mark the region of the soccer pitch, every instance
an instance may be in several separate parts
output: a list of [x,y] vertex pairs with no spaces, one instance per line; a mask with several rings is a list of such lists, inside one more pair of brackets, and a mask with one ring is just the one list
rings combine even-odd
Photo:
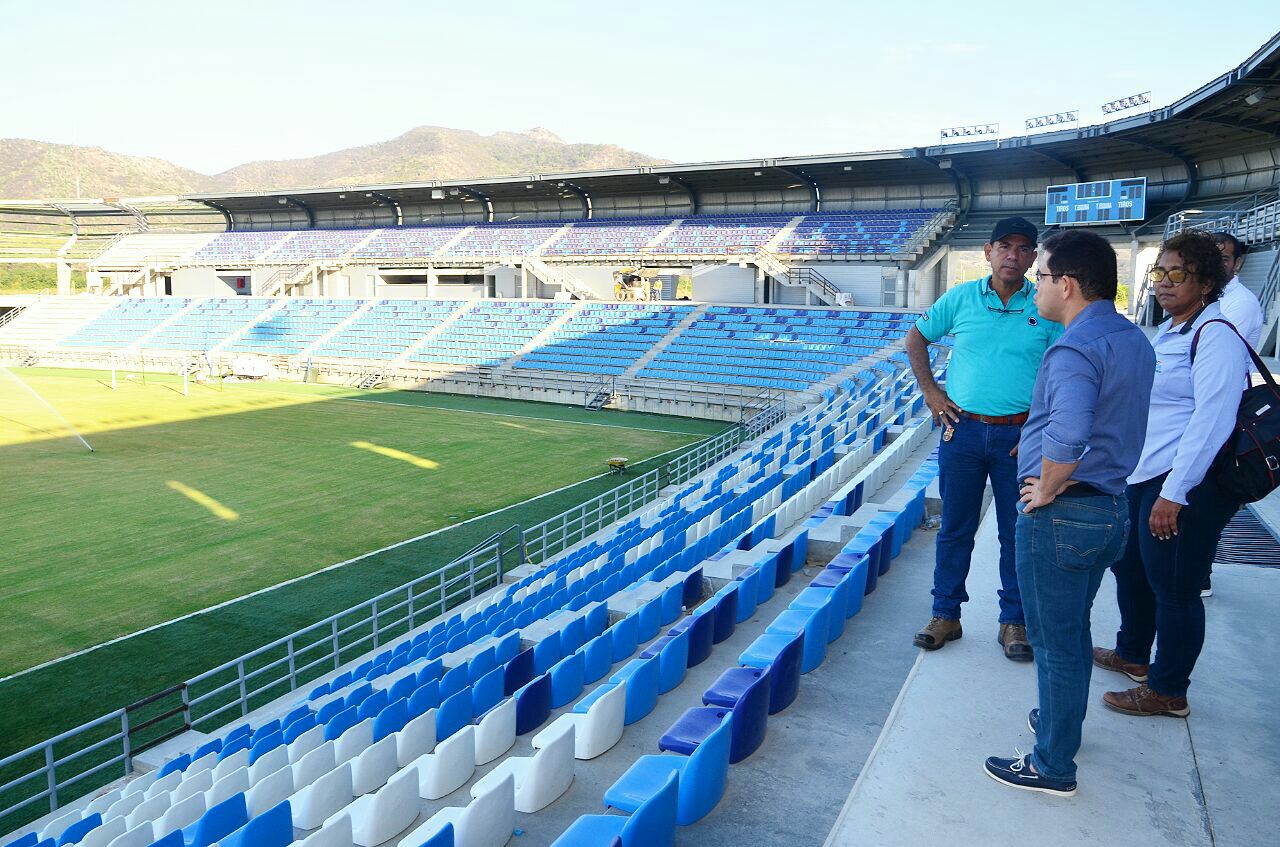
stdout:
[[[636,461],[688,445],[722,428],[724,424],[509,401],[273,383],[191,384],[188,397],[176,377],[120,378],[112,391],[109,374],[31,369],[12,372],[51,403],[95,448],[91,454],[9,374],[0,373],[0,510],[0,587],[0,677],[310,573],[357,555],[526,500],[600,474],[605,459],[620,454]],[[439,566],[442,562],[422,562],[423,571]],[[377,592],[349,597],[353,604]]]

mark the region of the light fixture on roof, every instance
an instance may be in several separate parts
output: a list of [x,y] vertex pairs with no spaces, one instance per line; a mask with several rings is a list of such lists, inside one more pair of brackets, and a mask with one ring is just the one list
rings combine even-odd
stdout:
[[753,171],[753,176],[758,177],[762,176],[762,171]]
[[659,184],[665,185],[670,183],[670,176],[661,176],[657,179]]
[[533,189],[534,187],[535,186],[531,183],[525,185],[526,189]]
[[1025,119],[1025,128],[1029,130],[1069,123],[1078,123],[1079,117],[1078,109],[1048,114]]
[[999,123],[983,123],[979,124],[943,128],[939,131],[941,139],[972,137],[976,136],[999,135]]
[[338,195],[338,199],[346,199],[346,193],[342,193]]
[[443,200],[445,197],[445,192],[441,189],[433,189],[431,192],[431,199],[436,200]]
[[847,165],[843,166],[843,171],[844,171],[848,172],[852,170],[852,166],[850,165]]
[[1140,93],[1117,99],[1103,104],[1101,108],[1103,114],[1108,114],[1133,108],[1137,106],[1150,103],[1150,91]]
[[287,204],[287,199],[282,197],[277,199],[278,204],[283,205]]
[[1265,91],[1260,88],[1254,88],[1245,98],[1245,103],[1251,106],[1256,106],[1265,98]]

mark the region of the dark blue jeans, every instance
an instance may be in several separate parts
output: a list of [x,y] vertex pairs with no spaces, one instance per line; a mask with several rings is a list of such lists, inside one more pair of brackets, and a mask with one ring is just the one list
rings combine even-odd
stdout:
[[1015,566],[1014,537],[1019,501],[1016,458],[1009,453],[1019,442],[1021,427],[1010,425],[990,425],[962,418],[956,425],[952,441],[940,441],[939,460],[942,513],[941,527],[937,539],[933,594],[933,616],[957,620],[961,617],[961,604],[969,599],[965,588],[987,480],[992,483],[1000,547],[1000,623],[1023,624],[1024,619]]
[[[1178,534],[1165,542],[1154,537],[1149,530],[1150,513],[1167,474],[1128,487],[1130,518],[1133,529],[1123,554],[1113,568],[1117,583],[1117,597],[1121,614],[1121,627],[1116,636],[1116,651],[1125,661],[1151,665],[1147,684],[1153,691],[1166,696],[1186,696],[1192,671],[1204,642],[1205,616],[1200,591],[1209,572],[1223,528],[1240,506],[1223,495],[1208,477],[1187,494],[1188,504],[1178,512]],[[1150,662],[1153,644],[1157,647],[1154,662]]]
[[1030,645],[1035,652],[1040,716],[1032,762],[1038,774],[1057,779],[1074,780],[1076,776],[1075,754],[1079,751],[1092,667],[1091,608],[1105,572],[1123,551],[1128,525],[1128,510],[1124,495],[1060,498],[1048,506],[1017,517],[1017,570]]

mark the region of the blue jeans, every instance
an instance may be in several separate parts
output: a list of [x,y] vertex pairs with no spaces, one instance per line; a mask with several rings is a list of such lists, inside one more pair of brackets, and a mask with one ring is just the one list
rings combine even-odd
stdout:
[[[1151,665],[1147,683],[1153,691],[1166,696],[1186,696],[1192,672],[1204,642],[1205,616],[1200,591],[1209,572],[1223,528],[1240,507],[1220,492],[1209,477],[1188,492],[1187,503],[1178,514],[1178,534],[1164,542],[1150,534],[1149,517],[1167,473],[1153,479],[1127,487],[1133,532],[1119,561],[1114,566],[1122,625],[1116,636],[1116,651],[1125,661]],[[1159,640],[1154,662],[1150,662],[1152,647]]]
[[937,539],[933,595],[933,616],[959,621],[961,604],[969,599],[965,588],[987,480],[992,483],[1000,546],[1000,623],[1023,624],[1024,618],[1015,565],[1014,536],[1019,500],[1016,458],[1009,453],[1018,443],[1021,431],[1019,426],[985,424],[975,420],[963,419],[956,423],[952,441],[940,441],[939,453],[940,487],[942,503],[941,527]]
[[1017,570],[1026,616],[1028,639],[1035,653],[1040,715],[1032,762],[1037,772],[1053,779],[1074,780],[1077,772],[1074,757],[1080,746],[1092,668],[1091,607],[1104,575],[1123,551],[1128,528],[1128,509],[1124,495],[1062,498],[1030,514],[1019,514],[1017,521]]

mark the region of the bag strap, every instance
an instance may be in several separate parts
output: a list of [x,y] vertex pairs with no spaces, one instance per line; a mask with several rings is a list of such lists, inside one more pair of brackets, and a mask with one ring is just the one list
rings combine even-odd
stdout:
[[1262,375],[1265,381],[1274,389],[1280,390],[1273,376],[1260,357],[1247,341],[1242,337],[1234,325],[1225,319],[1217,318],[1212,318],[1196,329],[1190,349],[1190,359],[1193,364],[1201,333],[1206,327],[1213,323],[1219,323],[1228,327],[1240,340],[1248,352],[1255,366]]

